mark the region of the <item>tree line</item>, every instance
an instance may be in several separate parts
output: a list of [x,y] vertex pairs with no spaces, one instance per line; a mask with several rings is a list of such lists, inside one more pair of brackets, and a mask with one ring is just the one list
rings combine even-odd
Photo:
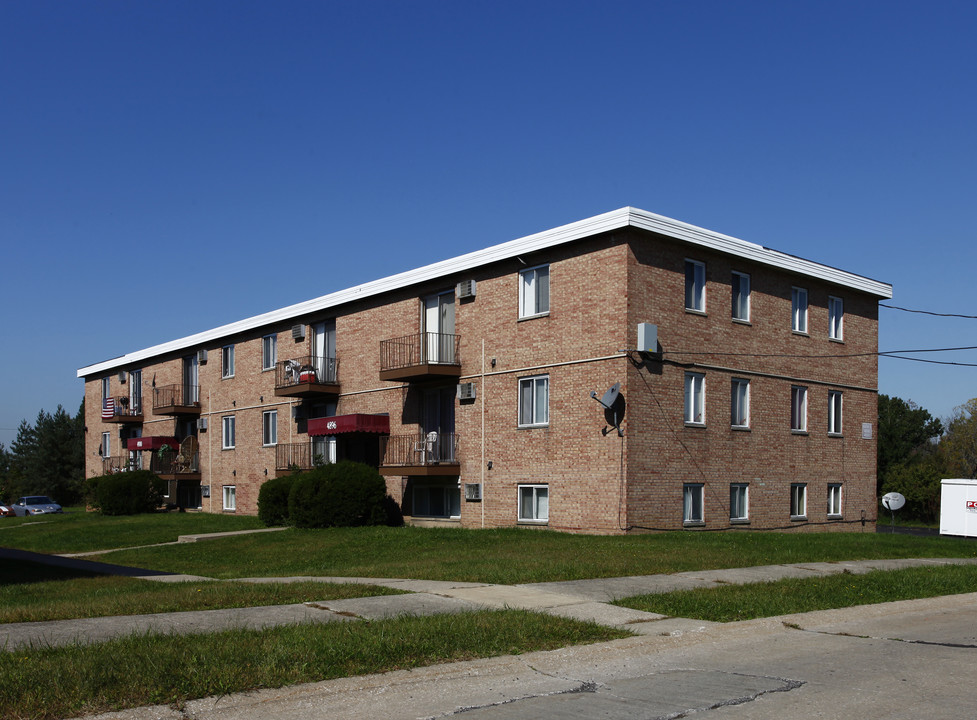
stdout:
[[15,439],[9,449],[0,442],[0,502],[26,495],[46,495],[63,505],[77,504],[83,499],[84,469],[84,400],[74,418],[60,405],[53,414],[41,410],[33,424],[22,419]]

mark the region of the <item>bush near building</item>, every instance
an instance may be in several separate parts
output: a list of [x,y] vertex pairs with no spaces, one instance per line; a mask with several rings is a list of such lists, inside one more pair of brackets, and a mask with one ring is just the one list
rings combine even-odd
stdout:
[[260,488],[258,498],[258,518],[268,527],[289,525],[289,509],[288,505],[289,497],[296,475],[285,475],[266,481]]
[[369,525],[382,525],[388,523],[386,483],[377,470],[365,464],[348,461],[317,467],[310,471],[294,476],[288,500],[289,522],[299,528],[347,527]]
[[89,506],[105,515],[131,515],[157,511],[161,506],[166,483],[153,473],[147,470],[138,470],[94,477],[87,481],[88,488]]

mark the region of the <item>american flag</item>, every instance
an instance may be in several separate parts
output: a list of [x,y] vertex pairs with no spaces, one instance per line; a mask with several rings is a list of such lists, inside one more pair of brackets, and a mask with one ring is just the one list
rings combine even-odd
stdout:
[[103,399],[102,414],[102,419],[111,419],[115,414],[115,403],[114,398],[111,397]]

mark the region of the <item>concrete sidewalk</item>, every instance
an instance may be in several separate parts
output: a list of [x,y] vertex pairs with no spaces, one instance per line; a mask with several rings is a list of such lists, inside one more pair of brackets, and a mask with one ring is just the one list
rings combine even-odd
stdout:
[[[675,634],[705,628],[709,623],[649,613],[609,604],[614,600],[634,595],[670,592],[676,590],[771,581],[791,577],[816,577],[846,572],[865,573],[875,569],[890,570],[907,567],[955,564],[977,564],[977,559],[913,559],[852,561],[833,563],[805,563],[655,575],[515,585],[397,579],[332,577],[246,578],[238,581],[259,583],[301,581],[371,584],[404,590],[411,594],[324,601],[290,605],[111,617],[0,625],[0,648],[11,650],[26,646],[35,648],[102,641],[135,633],[194,633],[218,631],[233,628],[262,628],[301,622],[347,622],[358,619],[368,620],[407,615],[452,613],[489,608],[517,608],[533,610],[620,628],[647,635]],[[39,556],[55,564],[76,569],[167,582],[209,579],[155,572],[76,559]],[[38,554],[0,549],[0,557],[31,559]]]

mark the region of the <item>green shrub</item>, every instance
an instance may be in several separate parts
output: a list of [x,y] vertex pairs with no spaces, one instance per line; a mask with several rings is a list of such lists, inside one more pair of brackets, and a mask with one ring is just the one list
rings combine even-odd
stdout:
[[301,475],[287,475],[271,479],[263,483],[259,491],[258,502],[258,517],[267,527],[289,525],[289,508],[288,503],[289,495],[295,479]]
[[166,486],[165,482],[149,470],[139,470],[100,476],[89,480],[88,485],[94,496],[92,506],[100,511],[104,515],[130,515],[155,511],[161,506],[163,494]]
[[289,521],[298,528],[344,527],[387,524],[388,518],[386,484],[375,468],[348,460],[337,463],[323,466],[294,477],[293,483],[288,502]]

